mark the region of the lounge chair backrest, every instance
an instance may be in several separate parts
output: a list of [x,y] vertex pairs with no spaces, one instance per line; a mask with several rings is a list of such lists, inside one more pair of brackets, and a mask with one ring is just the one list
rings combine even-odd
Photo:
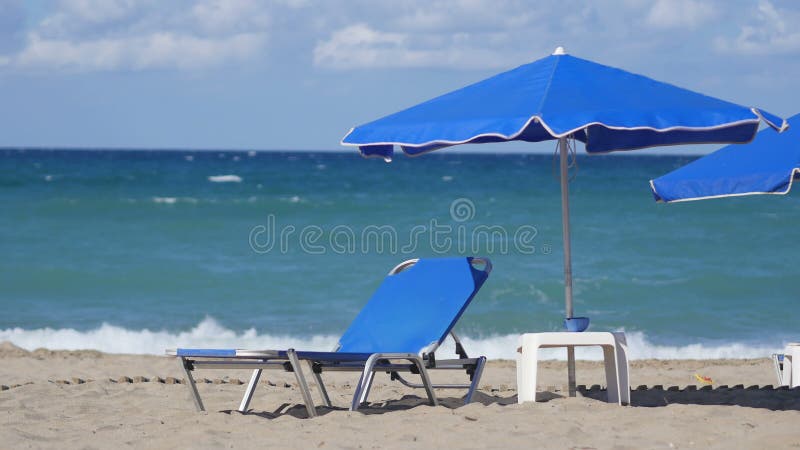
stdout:
[[[431,351],[445,339],[487,277],[492,265],[486,259],[461,257],[457,258],[443,258],[421,259],[398,273],[388,275],[340,339],[338,351],[343,352],[368,353],[379,352],[418,353]],[[474,263],[483,263],[484,267],[480,269],[473,267]]]

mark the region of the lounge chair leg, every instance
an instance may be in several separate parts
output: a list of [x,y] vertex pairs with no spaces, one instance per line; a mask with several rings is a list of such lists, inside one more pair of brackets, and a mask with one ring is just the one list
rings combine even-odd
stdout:
[[262,369],[255,369],[252,374],[245,393],[239,407],[238,411],[245,414],[254,394],[256,388],[262,372]]
[[328,407],[332,406],[326,389],[322,379],[321,374],[314,371],[314,366],[312,361],[308,361],[309,368],[310,368],[313,375],[317,384],[324,406]]
[[367,376],[367,378],[364,382],[359,400],[359,404],[362,404],[366,402],[374,380],[375,372],[371,371]]
[[465,398],[465,404],[469,404],[472,400],[473,395],[479,384],[486,361],[486,357],[483,356],[478,359],[473,375],[473,379]]
[[419,370],[422,381],[427,393],[432,406],[438,406],[438,401],[433,390],[433,388],[427,372],[421,359],[417,358],[418,359],[411,360],[415,363]]
[[367,360],[354,392],[350,408],[350,411],[356,411],[359,407],[362,401],[362,397],[367,398],[362,395],[365,387],[365,383],[371,378],[373,369],[378,359],[379,354],[372,354]]
[[289,349],[287,352],[288,357],[300,389],[306,406],[309,417],[316,417],[316,410],[307,384],[304,376],[296,353],[294,349]]
[[186,376],[187,380],[187,385],[190,391],[190,394],[193,400],[196,407],[197,411],[205,411],[205,409],[196,386],[196,384],[194,379],[189,368],[189,364],[184,357],[181,357],[179,362],[183,371]]

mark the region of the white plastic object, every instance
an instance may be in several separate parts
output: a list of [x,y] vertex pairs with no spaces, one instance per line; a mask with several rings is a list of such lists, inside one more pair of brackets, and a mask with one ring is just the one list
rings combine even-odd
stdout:
[[[518,403],[535,402],[536,398],[538,355],[538,349],[543,348],[587,346],[599,346],[603,348],[604,356],[608,402],[620,404],[630,404],[629,368],[627,354],[627,342],[624,332],[547,332],[543,333],[528,333],[520,335],[516,358]],[[798,346],[798,355],[800,355],[800,346]]]

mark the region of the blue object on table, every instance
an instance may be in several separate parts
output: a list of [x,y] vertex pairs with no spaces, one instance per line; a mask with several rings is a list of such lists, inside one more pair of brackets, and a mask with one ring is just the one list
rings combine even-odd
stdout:
[[564,318],[564,325],[567,331],[574,332],[580,332],[585,331],[588,327],[591,320],[587,317],[574,317],[570,318]]

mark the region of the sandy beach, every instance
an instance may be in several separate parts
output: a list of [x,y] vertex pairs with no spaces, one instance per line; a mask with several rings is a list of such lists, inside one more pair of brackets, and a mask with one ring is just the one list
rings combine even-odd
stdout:
[[[644,360],[631,362],[632,406],[621,407],[606,403],[601,362],[578,361],[578,383],[586,386],[576,398],[565,397],[566,363],[552,360],[542,364],[539,389],[549,392],[547,401],[517,405],[514,361],[490,361],[474,403],[463,406],[460,391],[438,391],[442,406],[428,407],[422,391],[411,390],[379,374],[370,397],[370,404],[357,413],[346,410],[357,374],[335,373],[325,374],[334,408],[318,407],[319,417],[307,420],[300,393],[291,374],[267,370],[251,406],[251,413],[244,415],[235,411],[249,374],[244,371],[201,371],[196,373],[208,413],[195,412],[185,385],[173,381],[182,377],[177,362],[169,357],[107,354],[93,351],[26,351],[5,342],[0,349],[0,438],[2,448],[108,448],[113,447],[154,448],[517,448],[784,448],[800,446],[800,433],[795,426],[800,417],[800,390],[775,389],[771,362],[766,359],[734,360]],[[713,378],[713,387],[696,386],[695,373]]]

